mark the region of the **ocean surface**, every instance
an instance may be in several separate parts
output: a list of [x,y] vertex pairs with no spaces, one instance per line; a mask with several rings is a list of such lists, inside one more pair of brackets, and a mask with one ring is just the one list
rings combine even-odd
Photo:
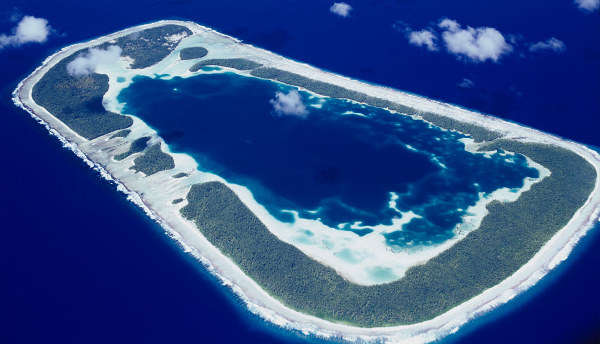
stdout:
[[[23,111],[13,106],[10,93],[45,57],[66,45],[104,35],[129,26],[166,18],[192,20],[290,58],[345,75],[475,109],[596,147],[600,144],[600,20],[597,12],[587,14],[578,9],[571,1],[507,1],[494,3],[469,1],[366,1],[353,3],[350,17],[342,18],[328,12],[332,3],[287,1],[217,2],[180,0],[159,2],[4,1],[0,8],[0,33],[11,33],[11,16],[22,14],[46,18],[55,31],[46,43],[1,49],[0,115],[4,129],[0,178],[2,224],[0,246],[0,343],[104,343],[109,342],[300,343],[321,341],[271,327],[247,311],[235,297],[174,244],[159,227],[66,149]],[[569,259],[534,288],[448,337],[442,343],[591,343],[600,339],[600,230],[598,226],[581,241]],[[441,49],[434,52],[408,44],[402,26],[417,29],[434,26],[442,18],[451,18],[466,26],[495,28],[511,39],[513,51],[496,63],[489,61],[477,63],[461,60]],[[563,41],[567,48],[563,53],[529,51],[529,44],[554,37]],[[473,83],[471,88],[459,87],[465,77]]]

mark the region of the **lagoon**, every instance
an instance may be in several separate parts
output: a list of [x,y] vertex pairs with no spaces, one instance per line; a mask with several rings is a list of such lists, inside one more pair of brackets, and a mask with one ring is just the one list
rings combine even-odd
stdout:
[[[539,172],[529,166],[525,157],[500,151],[484,154],[465,151],[464,134],[435,127],[424,121],[382,109],[346,100],[315,96],[303,90],[299,93],[308,113],[295,115],[277,113],[270,102],[277,92],[289,92],[295,88],[279,83],[212,69],[193,77],[139,76],[119,94],[118,101],[124,104],[123,113],[137,116],[158,132],[173,152],[190,154],[198,162],[201,170],[219,175],[229,182],[248,187],[258,202],[280,221],[292,224],[300,218],[319,222],[333,230],[347,230],[364,237],[383,225],[386,230],[380,231],[389,247],[395,250],[439,244],[455,236],[455,229],[480,198],[502,188],[519,191],[525,178],[539,178]],[[306,242],[315,234],[305,229],[306,237],[298,237],[298,242]],[[406,219],[403,225],[394,225],[394,220]],[[347,252],[340,252],[340,256],[348,258]]]

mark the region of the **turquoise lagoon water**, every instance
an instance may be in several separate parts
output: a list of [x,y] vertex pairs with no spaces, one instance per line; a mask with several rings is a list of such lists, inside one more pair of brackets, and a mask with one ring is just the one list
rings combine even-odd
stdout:
[[[280,221],[295,221],[289,210],[296,211],[301,218],[317,219],[336,230],[350,230],[359,235],[369,234],[376,224],[388,225],[403,212],[411,211],[418,215],[400,230],[385,235],[391,246],[419,245],[443,242],[454,235],[452,231],[469,207],[478,201],[481,193],[489,193],[504,186],[516,190],[522,186],[524,177],[538,177],[538,171],[528,167],[524,157],[497,152],[488,157],[467,152],[459,139],[466,137],[456,132],[444,131],[425,122],[377,108],[338,99],[315,97],[306,92],[299,92],[308,112],[306,116],[282,115],[275,112],[270,102],[278,91],[287,93],[292,87],[274,82],[228,73],[209,73],[187,78],[136,77],[131,85],[120,93],[118,100],[126,104],[123,112],[140,117],[163,137],[172,151],[186,153],[194,157],[202,170],[213,172],[230,182],[247,186],[258,202]],[[392,192],[397,195],[395,208],[390,206]],[[349,227],[356,222],[362,226]]]

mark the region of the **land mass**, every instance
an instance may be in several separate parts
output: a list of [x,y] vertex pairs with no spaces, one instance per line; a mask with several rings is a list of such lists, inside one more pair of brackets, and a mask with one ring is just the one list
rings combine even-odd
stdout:
[[[89,42],[67,47],[50,57],[14,91],[14,100],[106,178],[112,180],[189,252],[200,260],[246,302],[250,310],[279,325],[325,337],[393,341],[414,340],[426,342],[442,337],[471,319],[509,300],[538,281],[568,255],[572,247],[598,219],[600,208],[600,156],[585,146],[512,123],[425,98],[335,75],[245,44],[195,23],[174,21],[162,21],[127,29]],[[190,156],[170,152],[162,137],[138,118],[121,114],[118,105],[110,102],[120,88],[110,77],[110,66],[99,66],[94,73],[78,77],[69,76],[66,66],[89,47],[105,48],[117,44],[131,75],[153,75],[176,64],[180,75],[188,76],[207,68],[227,68],[247,76],[270,80],[294,86],[320,96],[339,98],[382,108],[471,136],[466,148],[479,152],[501,150],[524,155],[550,171],[550,175],[535,183],[514,202],[491,202],[478,228],[427,262],[409,268],[404,277],[394,282],[368,286],[353,283],[272,233],[250,205],[247,193],[217,177],[198,171],[196,162]],[[225,55],[213,54],[210,46],[181,46],[194,36],[209,37],[232,48]]]

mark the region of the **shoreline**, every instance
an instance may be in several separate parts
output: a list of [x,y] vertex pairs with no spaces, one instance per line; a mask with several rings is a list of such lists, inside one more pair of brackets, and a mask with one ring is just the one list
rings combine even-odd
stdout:
[[[42,108],[36,111],[35,106],[29,107],[28,102],[34,103],[31,97],[31,89],[36,78],[43,76],[43,72],[65,57],[77,50],[133,32],[170,23],[184,25],[193,30],[215,31],[190,22],[161,21],[127,29],[83,43],[79,43],[62,49],[48,58],[26,79],[20,83],[13,93],[13,100],[16,105],[26,110],[37,121],[46,126],[48,131],[95,170],[99,171],[102,177],[116,184],[118,190],[126,193],[128,199],[144,210],[149,217],[158,222],[173,239],[244,300],[250,311],[279,326],[322,337],[340,336],[349,339],[404,341],[409,339],[422,342],[431,341],[455,331],[466,322],[508,301],[534,284],[566,258],[574,246],[596,222],[600,212],[600,182],[597,176],[594,189],[585,203],[566,226],[555,234],[530,261],[505,280],[470,300],[433,319],[421,323],[390,327],[364,328],[338,324],[300,313],[287,308],[265,292],[198,232],[193,224],[179,216],[160,216],[161,207],[156,207],[152,201],[145,202],[143,196],[126,186],[131,178],[111,174],[110,167],[96,161],[91,154],[84,153],[86,140],[77,134]],[[434,109],[437,113],[454,116],[460,120],[488,128],[501,129],[503,133],[514,133],[511,139],[527,142],[537,142],[553,144],[575,152],[592,164],[600,176],[600,155],[582,145],[490,116],[478,114],[458,107],[380,86],[367,84],[325,71],[321,71],[312,66],[293,61],[288,62],[281,56],[268,52],[278,61],[284,61],[288,71],[305,72],[304,68],[308,68],[310,73],[306,75],[317,80],[349,85],[353,89],[370,94],[378,92],[378,96],[388,99],[399,99],[402,104],[414,105],[419,109]],[[25,98],[21,91],[29,87]],[[249,46],[264,53],[262,49]],[[172,226],[173,220],[179,226]],[[235,42],[239,41],[227,36]]]

